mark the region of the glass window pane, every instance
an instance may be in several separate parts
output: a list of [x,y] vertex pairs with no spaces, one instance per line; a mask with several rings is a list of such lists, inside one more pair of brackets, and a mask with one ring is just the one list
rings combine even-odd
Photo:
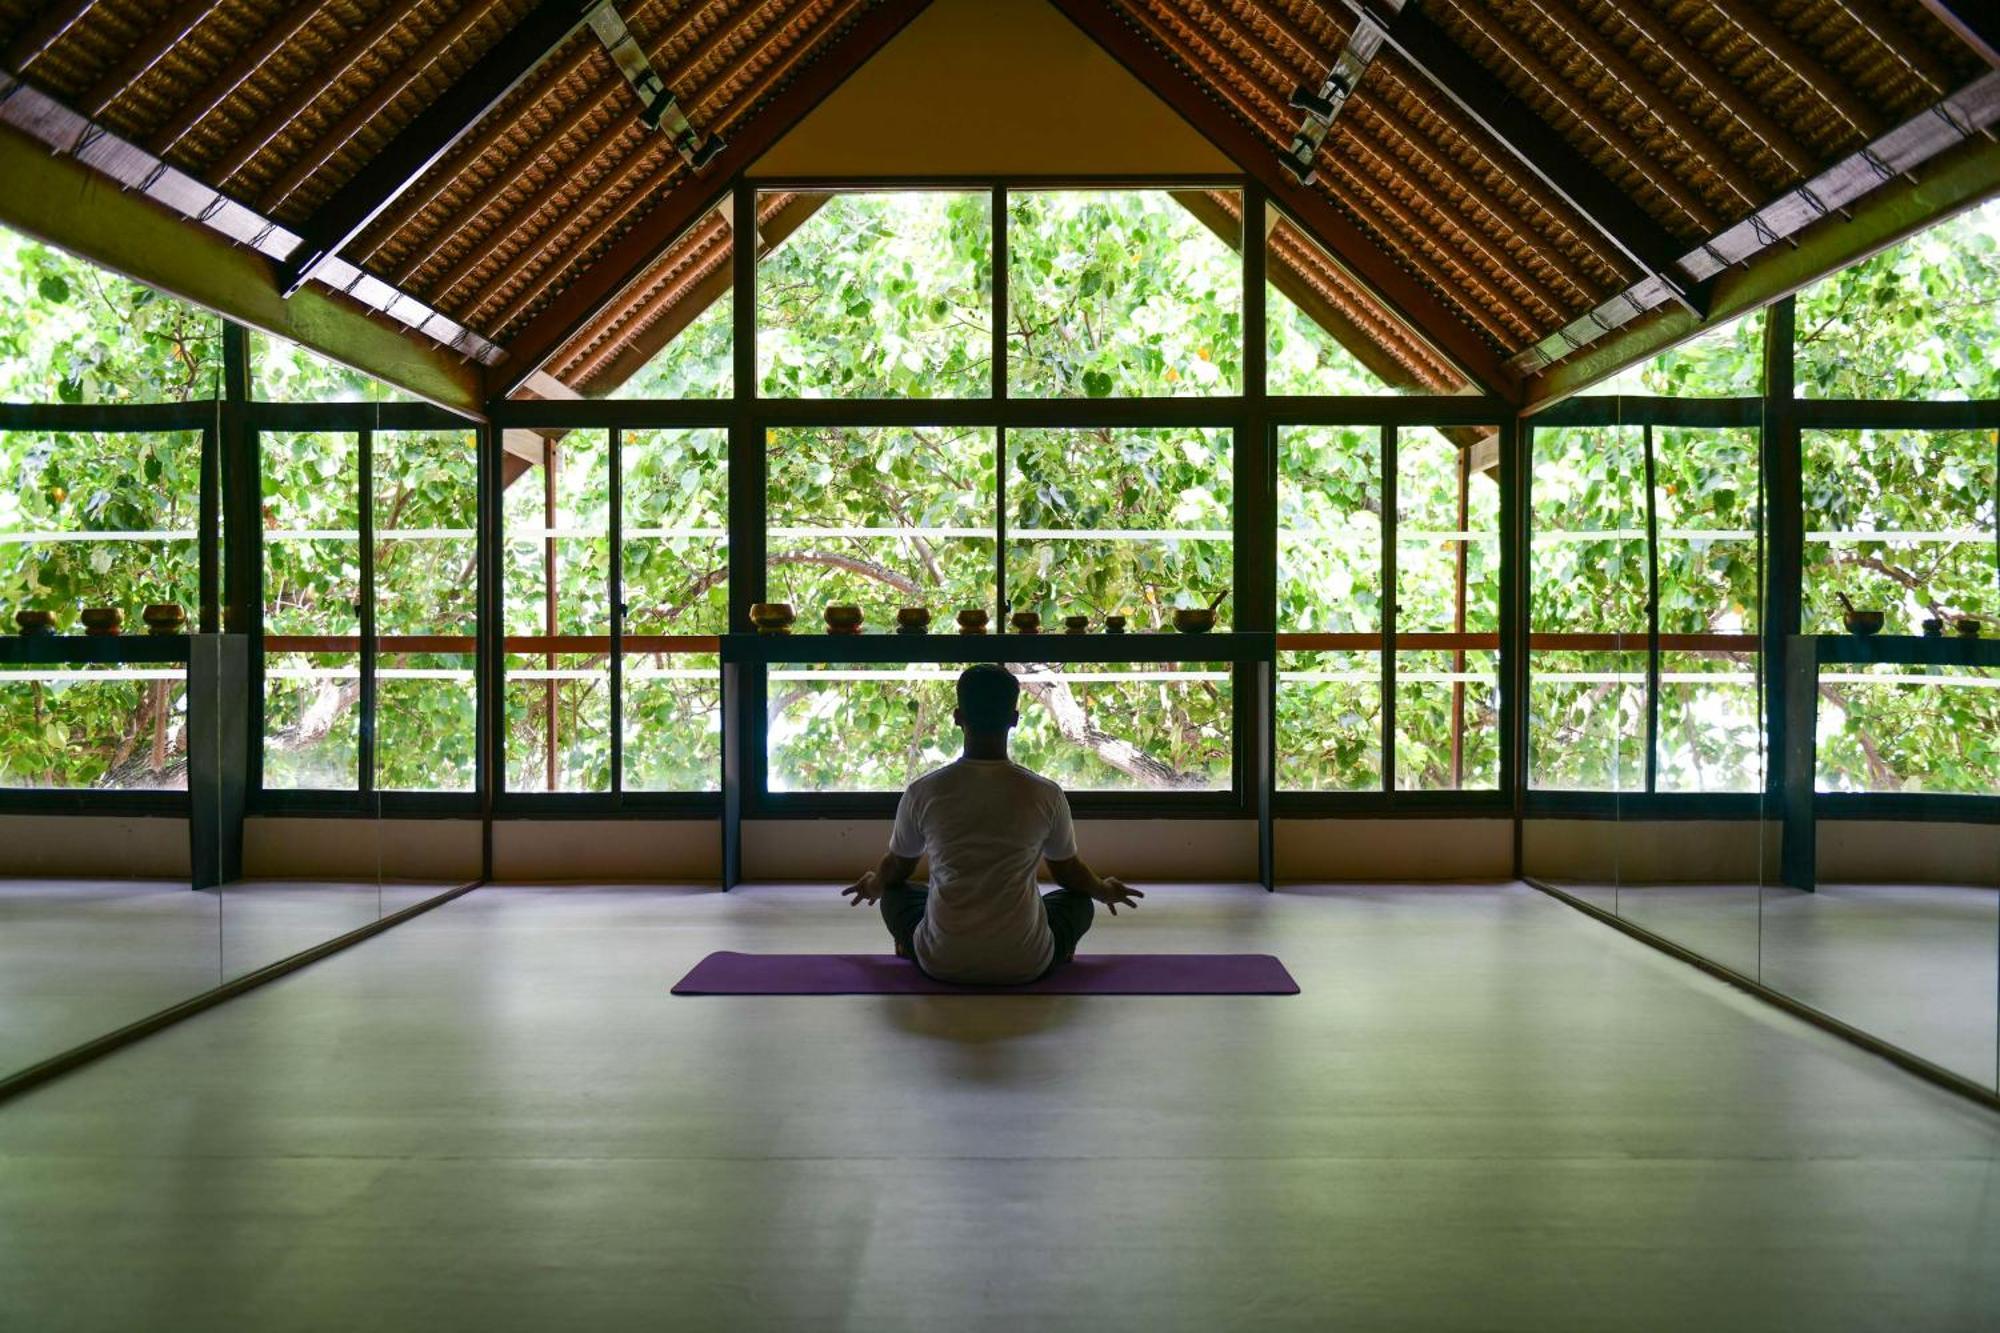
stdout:
[[1098,191],[1014,191],[1008,195],[1008,390],[1019,397],[1151,397],[1227,395],[1241,392],[1242,271],[1234,220],[1218,221],[1228,235],[1220,237],[1166,190],[1106,190]]
[[1232,679],[1226,664],[1183,663],[1038,665],[1016,669],[1022,686],[1021,724],[1014,736],[1015,759],[1072,791],[1228,791],[1232,775]]
[[961,737],[951,721],[959,669],[926,664],[910,666],[788,665],[772,667],[768,674],[767,784],[772,792],[900,792],[912,779],[957,757]]
[[192,432],[134,434],[30,431],[0,431],[0,473],[10,484],[0,488],[0,606],[53,611],[63,631],[80,634],[79,614],[88,607],[112,606],[124,610],[128,632],[143,632],[138,616],[147,603],[180,603],[193,618],[199,601],[200,434]]
[[36,403],[137,403],[182,402],[219,397],[221,378],[221,321],[217,316],[15,232],[0,227],[0,369],[0,401]]
[[1996,574],[1996,454],[2000,452],[2000,433],[1989,431],[1856,431],[1802,431],[1805,526],[1804,627],[1808,633],[1841,633],[1844,628],[1839,594],[1845,593],[1857,607],[1886,611],[1886,633],[1917,634],[1925,619],[2000,618],[2000,574]]
[[1467,381],[1426,343],[1385,311],[1347,272],[1287,218],[1276,219],[1267,246],[1267,391],[1274,396],[1305,395],[1309,396],[1453,393],[1463,389]]
[[183,666],[46,666],[0,667],[0,788],[122,790],[184,790],[186,786],[186,671]]
[[1646,653],[1543,651],[1534,654],[1529,692],[1530,786],[1543,789],[1619,792],[1644,790],[1645,752]]
[[605,792],[610,789],[610,636],[609,438],[607,432],[578,430],[546,441],[543,458],[520,471],[503,493],[505,641],[505,741],[508,790]]
[[264,522],[264,680],[263,785],[268,789],[352,789],[358,786],[358,756],[361,563],[359,520],[360,441],[354,433],[270,433],[260,437]]
[[715,430],[625,431],[621,440],[625,660],[623,670],[623,784],[626,790],[709,791],[719,788],[721,755],[720,664],[714,653],[692,654],[665,651],[669,645],[646,642],[647,637],[722,633],[727,627],[727,433]]
[[1816,786],[1819,791],[1933,793],[1990,796],[2000,791],[2000,670],[1883,664],[1874,666],[1822,670],[1819,677]]
[[1280,651],[1277,690],[1277,768],[1280,788],[1311,791],[1380,791],[1383,779],[1381,655],[1379,649],[1383,623],[1382,431],[1374,427],[1282,427],[1278,433],[1278,628],[1281,634],[1335,636],[1292,651]]
[[[678,306],[665,317],[669,321],[687,320],[658,351],[634,370],[626,369],[627,352],[601,367],[587,363],[571,376],[574,382],[589,388],[591,395],[614,400],[663,400],[728,398],[733,392],[733,304],[730,292],[725,288],[697,313],[684,312]],[[720,262],[725,273],[730,262],[728,244],[722,246]],[[695,296],[682,296],[683,302],[695,302]],[[598,382],[609,387],[599,393]]]
[[991,199],[989,193],[909,192],[828,195],[810,217],[760,258],[757,288],[759,391],[769,397],[913,398],[986,397],[991,393]]
[[995,603],[995,432],[979,428],[832,428],[772,430],[768,436],[768,599],[793,603],[801,632],[820,632],[823,609],[830,604],[861,605],[869,629],[886,629],[899,605],[930,606],[935,629],[946,629],[956,608],[990,609]]
[[[1008,434],[1008,595],[1015,611],[1035,611],[1052,630],[1063,616],[1124,614],[1135,632],[1170,627],[1175,608],[1205,606],[1231,583],[1233,555],[1232,435],[1228,430],[1107,428],[1095,430],[1020,430]],[[1218,610],[1217,627],[1226,629],[1233,618],[1227,601]]]
[[304,346],[251,330],[248,338],[252,398],[264,401],[329,403],[352,402],[396,402],[415,401],[412,396],[367,374],[335,362]]
[[1622,395],[1688,398],[1756,397],[1762,394],[1765,316],[1761,310],[1714,328],[1589,388],[1591,395]]
[[375,784],[381,790],[473,791],[476,770],[477,486],[476,436],[466,431],[431,432],[380,432],[373,435],[375,624],[377,634]]
[[1811,398],[1949,400],[2000,398],[2000,332],[1995,316],[2000,310],[2000,200],[1966,212],[1803,290],[1796,298],[1797,346],[1795,369],[1797,396]]
[[1758,633],[1762,580],[1758,432],[1753,429],[1654,428],[1653,435],[1660,629],[1663,635],[1694,633]]
[[1763,697],[1757,672],[1761,654],[1752,649],[1735,652],[1664,651],[1661,656],[1656,790],[1662,792],[1757,792],[1763,787]]

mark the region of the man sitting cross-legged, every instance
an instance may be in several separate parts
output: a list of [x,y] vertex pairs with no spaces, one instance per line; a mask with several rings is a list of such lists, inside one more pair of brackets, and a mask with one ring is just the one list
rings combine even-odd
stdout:
[[[1100,878],[1077,856],[1069,804],[1060,786],[1008,760],[1008,731],[1018,723],[1018,682],[1004,667],[982,663],[959,676],[954,721],[965,734],[962,758],[913,782],[901,797],[888,850],[878,866],[842,891],[855,905],[877,902],[900,956],[913,958],[926,974],[944,981],[1012,985],[1033,980],[1072,957],[1078,940],[1091,927],[1095,902],[1135,908],[1142,894],[1113,877]],[[1058,889],[1038,898],[1036,871],[1045,856]],[[921,856],[929,855],[930,886],[910,880]]]

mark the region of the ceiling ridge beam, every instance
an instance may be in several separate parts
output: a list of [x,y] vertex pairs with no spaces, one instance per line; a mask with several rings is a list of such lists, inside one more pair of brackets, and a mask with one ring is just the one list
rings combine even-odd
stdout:
[[[298,256],[286,265],[280,288],[288,297],[314,277],[320,267],[347,247],[533,75],[534,71],[572,37],[591,12],[610,0],[543,0],[399,133],[298,229],[305,241]],[[321,163],[342,145],[332,144],[318,155]],[[297,165],[279,184],[299,173]],[[380,86],[397,85],[393,77]],[[301,162],[315,160],[311,152]]]
[[635,224],[597,256],[559,296],[529,319],[506,346],[507,360],[488,372],[488,399],[504,398],[566,343],[600,307],[638,280],[667,247],[712,209],[728,190],[731,179],[751,165],[929,5],[930,0],[880,0],[827,42],[764,106],[733,123],[727,145],[709,165],[709,175],[686,177]]
[[1281,146],[1269,142],[1264,132],[1238,119],[1215,100],[1203,85],[1137,30],[1125,13],[1105,0],[1050,0],[1051,4],[1245,172],[1265,187],[1293,220],[1353,274],[1379,302],[1419,332],[1483,391],[1510,400],[1518,389],[1518,378],[1489,341],[1320,192],[1299,185],[1280,160]]

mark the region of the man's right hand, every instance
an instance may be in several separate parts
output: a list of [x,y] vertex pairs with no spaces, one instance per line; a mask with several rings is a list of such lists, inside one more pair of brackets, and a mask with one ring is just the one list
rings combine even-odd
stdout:
[[1123,881],[1115,877],[1101,877],[1089,895],[1106,906],[1114,917],[1119,909],[1122,905],[1136,911],[1138,900],[1144,897],[1142,892],[1130,888]]

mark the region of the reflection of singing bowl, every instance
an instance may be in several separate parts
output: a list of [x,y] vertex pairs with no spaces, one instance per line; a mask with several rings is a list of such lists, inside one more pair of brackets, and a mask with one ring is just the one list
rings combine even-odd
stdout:
[[107,636],[120,634],[124,619],[123,611],[115,607],[95,607],[83,610],[80,614],[80,620],[87,635]]
[[1014,612],[1010,617],[1010,623],[1018,634],[1034,634],[1040,632],[1040,617],[1038,613],[1028,611]]
[[828,628],[837,631],[851,631],[859,629],[864,619],[862,609],[853,605],[830,605],[825,608],[824,619]]
[[931,620],[931,614],[928,608],[923,606],[900,607],[895,614],[898,627],[914,629],[927,627]]
[[1216,622],[1216,612],[1209,608],[1181,608],[1174,611],[1172,621],[1174,628],[1180,632],[1189,634],[1206,633],[1213,629]]
[[145,607],[141,618],[152,635],[173,635],[183,631],[186,621],[185,609],[178,604],[168,603],[164,604],[151,604]]
[[757,603],[750,608],[749,617],[753,625],[760,630],[786,628],[794,623],[795,615],[793,607],[787,603]]
[[1126,632],[1127,617],[1122,614],[1106,615],[1104,622],[1105,632],[1114,634]]
[[1868,636],[1876,634],[1884,627],[1885,613],[1878,610],[1858,610],[1846,613],[1844,619],[1847,629],[1856,636]]
[[982,634],[986,632],[989,619],[989,612],[981,608],[965,608],[957,612],[956,621],[962,633],[975,634]]
[[1091,618],[1087,615],[1072,615],[1064,618],[1065,632],[1071,634],[1082,634],[1088,631]]
[[1982,633],[1983,623],[1979,618],[1970,616],[1961,616],[1954,622],[1956,631],[1960,636],[1969,637],[1977,637]]
[[50,633],[54,631],[57,623],[54,613],[46,610],[21,610],[16,613],[15,620],[22,634]]

